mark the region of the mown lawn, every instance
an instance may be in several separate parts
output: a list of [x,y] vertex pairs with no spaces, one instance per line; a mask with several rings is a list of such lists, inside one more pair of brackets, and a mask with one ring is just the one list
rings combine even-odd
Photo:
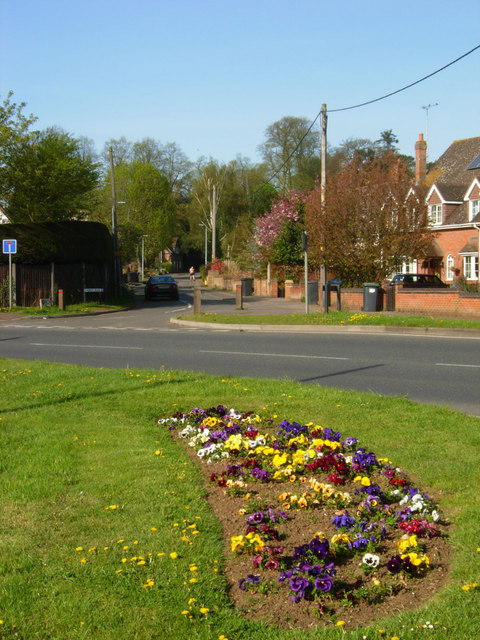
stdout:
[[[462,587],[480,582],[480,476],[480,420],[448,409],[419,405],[406,400],[323,388],[285,381],[224,378],[177,371],[113,370],[1,359],[0,364],[0,621],[0,638],[69,640],[75,638],[121,639],[183,638],[244,640],[349,638],[440,638],[471,639],[480,634],[480,589]],[[234,609],[226,587],[220,525],[209,508],[199,469],[167,430],[157,425],[156,418],[196,407],[207,407],[221,403],[244,411],[248,410],[301,422],[312,421],[359,438],[361,444],[394,461],[440,499],[440,506],[452,522],[451,535],[454,556],[449,584],[424,608],[412,612],[392,611],[392,617],[358,630],[338,628],[283,631],[259,621],[246,620]]]

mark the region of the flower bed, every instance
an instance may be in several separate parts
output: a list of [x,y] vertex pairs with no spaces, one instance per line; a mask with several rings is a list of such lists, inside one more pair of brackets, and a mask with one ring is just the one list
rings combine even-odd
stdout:
[[278,424],[273,419],[227,409],[221,405],[207,410],[197,408],[159,421],[185,441],[192,456],[201,461],[212,507],[222,522],[225,534],[226,576],[230,583],[232,596],[245,615],[263,617],[283,626],[307,627],[316,624],[360,625],[399,610],[416,607],[437,592],[447,577],[449,549],[446,537],[446,523],[433,499],[414,485],[410,478],[390,461],[361,446],[355,437],[347,437],[312,423],[305,425],[285,420]]

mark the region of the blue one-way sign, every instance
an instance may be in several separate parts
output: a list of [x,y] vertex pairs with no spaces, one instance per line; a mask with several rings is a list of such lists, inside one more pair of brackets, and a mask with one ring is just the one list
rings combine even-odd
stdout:
[[17,243],[16,239],[3,239],[3,254],[15,254],[17,251]]

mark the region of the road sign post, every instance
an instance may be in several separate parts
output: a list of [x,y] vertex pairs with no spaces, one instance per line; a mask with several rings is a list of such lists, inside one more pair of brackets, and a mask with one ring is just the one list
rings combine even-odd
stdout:
[[17,252],[17,248],[16,239],[3,239],[3,253],[9,255],[9,308],[11,311],[12,305],[12,265],[11,256]]

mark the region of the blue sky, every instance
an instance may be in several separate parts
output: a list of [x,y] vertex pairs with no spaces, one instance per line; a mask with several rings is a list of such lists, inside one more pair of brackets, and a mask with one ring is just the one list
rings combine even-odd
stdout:
[[[81,0],[0,0],[0,99],[13,89],[15,102],[27,102],[26,112],[38,116],[37,129],[57,125],[73,135],[92,138],[100,152],[106,140],[123,136],[133,142],[148,136],[163,142],[176,142],[192,161],[203,155],[227,162],[240,155],[259,162],[257,147],[264,141],[266,127],[285,116],[298,116],[313,120],[325,102],[329,110],[347,107],[385,95],[420,79],[480,44],[477,0],[446,1],[414,0],[346,0],[338,3],[322,0]],[[409,90],[364,108],[328,114],[328,142],[335,147],[348,138],[378,139],[382,130],[391,129],[398,136],[402,153],[412,155],[419,132],[426,134],[428,112],[429,160],[435,160],[453,140],[480,135],[479,109],[480,49],[453,66]]]

